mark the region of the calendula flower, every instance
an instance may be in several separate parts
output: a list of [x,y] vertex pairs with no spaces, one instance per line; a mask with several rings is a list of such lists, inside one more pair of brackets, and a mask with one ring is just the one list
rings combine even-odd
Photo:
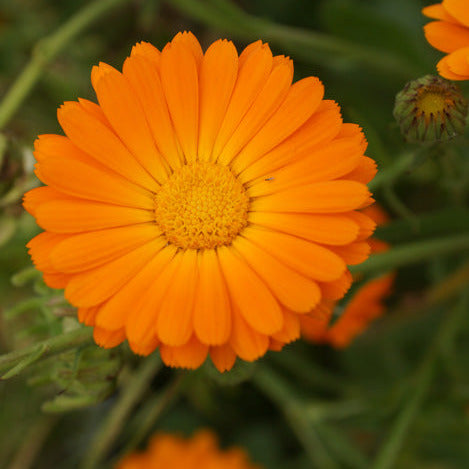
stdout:
[[198,432],[192,437],[187,439],[182,437],[170,434],[156,434],[151,440],[147,450],[141,453],[135,453],[128,456],[118,463],[115,469],[242,469],[261,469],[261,467],[250,462],[247,455],[242,449],[234,448],[222,451],[218,446],[215,435],[211,431],[203,430]]
[[438,72],[444,77],[451,80],[469,80],[469,5],[467,0],[444,0],[440,3],[425,7],[422,11],[424,15],[430,18],[438,20],[428,23],[424,28],[426,38],[431,45],[437,49],[448,54],[437,65]]
[[409,142],[431,142],[447,140],[464,133],[466,125],[466,119],[468,111],[468,103],[456,84],[437,76],[428,75],[407,83],[403,90],[397,94],[393,114],[401,129],[402,133]]
[[369,254],[363,231],[372,221],[357,211],[373,202],[366,185],[377,171],[374,161],[364,155],[367,143],[359,126],[343,123],[336,102],[323,99],[323,86],[317,78],[309,77],[292,84],[293,62],[284,56],[273,56],[267,44],[259,41],[249,45],[239,56],[232,42],[219,39],[204,53],[192,33],[180,33],[161,52],[147,42],[135,45],[121,72],[103,63],[93,69],[91,78],[99,104],[81,99],[63,104],[57,115],[66,136],[41,135],[35,143],[36,174],[47,185],[26,193],[24,205],[45,231],[28,244],[33,261],[50,287],[65,288],[65,297],[78,308],[79,321],[94,327],[95,342],[109,348],[127,340],[134,353],[146,355],[159,348],[163,361],[170,366],[197,368],[209,354],[219,371],[231,369],[237,356],[251,362],[279,343],[289,343],[300,336],[299,317],[315,308],[324,297],[342,295],[349,280],[348,263]]
[[[365,331],[373,320],[382,315],[385,310],[384,300],[390,293],[394,278],[394,274],[390,273],[374,279],[367,282],[355,292],[344,308],[339,318],[331,324],[331,319],[336,308],[340,308],[340,304],[330,300],[321,302],[315,314],[301,316],[301,331],[304,338],[310,341],[320,343],[326,343],[336,348],[343,348],[348,346],[356,336]],[[373,205],[362,211],[375,221],[377,225],[382,225],[388,221],[387,215],[380,207]],[[389,248],[389,244],[372,237],[369,241],[372,253],[386,252]]]

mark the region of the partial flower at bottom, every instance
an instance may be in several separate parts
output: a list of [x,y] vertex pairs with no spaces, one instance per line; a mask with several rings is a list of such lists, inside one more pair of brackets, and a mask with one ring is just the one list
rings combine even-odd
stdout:
[[206,429],[198,432],[192,437],[187,439],[182,437],[170,434],[158,434],[152,437],[148,449],[143,452],[131,454],[118,463],[115,469],[261,469],[261,467],[250,462],[247,455],[242,449],[234,448],[223,450],[219,448],[214,434]]
[[105,347],[114,347],[126,339],[134,353],[146,355],[159,348],[163,361],[170,366],[196,368],[209,356],[220,371],[231,369],[237,357],[252,362],[268,351],[300,337],[300,317],[316,308],[322,300],[341,298],[352,281],[346,264],[364,261],[370,252],[366,239],[374,222],[358,211],[374,202],[366,185],[377,171],[373,160],[364,155],[367,143],[358,125],[343,123],[337,103],[323,99],[324,87],[317,78],[308,77],[293,83],[293,62],[285,56],[273,56],[269,46],[260,41],[250,44],[239,56],[232,42],[219,39],[204,52],[192,33],[179,33],[161,52],[147,42],[135,45],[121,72],[103,63],[93,69],[91,78],[99,104],[82,99],[64,104],[58,111],[58,119],[66,135],[41,135],[35,143],[36,175],[47,185],[27,192],[23,204],[45,231],[28,243],[32,259],[50,287],[65,288],[65,298],[78,308],[79,321],[94,328],[94,341]]

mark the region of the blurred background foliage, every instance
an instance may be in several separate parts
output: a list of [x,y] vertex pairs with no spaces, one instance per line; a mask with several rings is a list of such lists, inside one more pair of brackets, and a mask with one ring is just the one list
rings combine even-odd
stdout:
[[[49,357],[47,349],[37,348],[0,382],[0,466],[11,469],[104,467],[125,451],[143,444],[154,429],[191,433],[201,426],[216,429],[223,445],[241,445],[266,469],[343,468],[466,468],[469,464],[469,325],[468,313],[469,243],[468,191],[469,171],[468,133],[447,143],[421,146],[406,143],[392,117],[395,94],[410,80],[434,72],[440,54],[427,45],[421,30],[425,20],[419,11],[429,0],[241,0],[106,0],[110,7],[73,38],[47,64],[41,64],[39,80],[11,116],[4,118],[0,144],[0,353],[21,350],[63,333],[76,334],[78,347]],[[325,83],[327,98],[339,101],[346,121],[360,123],[369,141],[368,154],[377,160],[381,172],[372,185],[377,200],[390,214],[392,221],[377,233],[394,247],[386,256],[355,269],[369,275],[399,267],[393,294],[388,301],[388,312],[348,348],[340,351],[299,341],[253,364],[239,363],[231,373],[220,375],[208,364],[190,374],[163,368],[157,356],[142,361],[124,348],[108,352],[90,345],[89,336],[81,336],[71,308],[59,292],[48,289],[31,266],[24,244],[40,230],[20,206],[23,192],[38,184],[33,175],[32,145],[37,134],[60,132],[54,110],[64,101],[82,97],[95,99],[90,83],[91,66],[102,60],[119,68],[135,42],[145,40],[161,47],[180,30],[192,30],[205,47],[219,37],[233,38],[239,50],[254,39],[267,40],[276,54],[288,54],[294,59],[296,79],[315,74]],[[0,94],[4,97],[38,47],[38,43],[91,3],[80,0],[0,0]],[[462,90],[469,97],[467,83]]]

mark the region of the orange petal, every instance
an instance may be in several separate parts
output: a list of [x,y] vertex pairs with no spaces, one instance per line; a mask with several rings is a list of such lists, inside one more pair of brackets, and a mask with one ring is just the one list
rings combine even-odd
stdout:
[[141,56],[133,56],[125,60],[123,68],[123,73],[125,77],[129,82],[134,92],[138,98],[142,107],[154,140],[159,150],[166,160],[169,165],[174,169],[180,167],[183,162],[183,156],[181,150],[179,149],[175,132],[171,119],[158,72],[146,58]]
[[148,60],[154,65],[158,67],[160,60],[161,53],[156,47],[149,43],[144,41],[140,41],[142,42],[135,44],[132,48],[131,53],[131,57],[135,57],[138,56],[143,57]]
[[[142,305],[146,296],[152,297],[156,299],[153,291],[156,287],[163,291],[163,286],[157,287],[161,283],[159,277],[168,266],[172,260],[176,252],[175,248],[171,246],[165,246],[122,288],[105,303],[101,308],[97,318],[97,324],[112,330],[119,329],[132,321],[139,322],[138,317],[143,314]],[[156,302],[153,300],[153,305],[156,310]],[[136,342],[132,335],[132,343]]]
[[42,272],[56,273],[56,270],[51,262],[50,254],[55,247],[61,242],[67,238],[67,236],[63,235],[46,232],[42,232],[29,241],[26,246],[29,250],[29,253],[36,268]]
[[469,47],[465,47],[465,48],[455,51],[448,55],[446,61],[450,70],[457,75],[461,75],[464,76],[469,77]]
[[125,254],[139,246],[149,242],[161,235],[161,232],[155,224],[143,224],[139,225],[122,227],[84,233],[69,237],[58,245],[51,253],[51,261],[55,268],[60,271],[73,273],[91,269],[110,261]]
[[256,197],[273,193],[290,188],[338,178],[343,176],[355,169],[359,165],[362,154],[362,150],[359,145],[359,137],[337,139],[326,146],[310,152],[308,156],[269,173],[267,178],[263,177],[251,183],[249,189],[249,193],[251,197]]
[[247,143],[251,141],[264,125],[267,121],[278,109],[285,99],[291,86],[293,75],[290,63],[285,60],[272,68],[272,71],[258,95],[253,102],[236,129],[229,139],[218,157],[218,161],[222,164],[228,165]]
[[31,215],[35,216],[37,209],[40,205],[44,203],[61,197],[66,198],[67,196],[63,195],[59,192],[47,186],[42,186],[29,190],[31,191],[26,192],[23,198],[23,206]]
[[437,64],[437,69],[439,74],[443,77],[449,80],[465,80],[469,79],[469,77],[465,75],[461,75],[457,74],[452,71],[448,62],[449,56],[445,56],[444,58],[440,60]]
[[125,339],[125,333],[123,329],[118,331],[111,331],[97,327],[95,327],[93,331],[93,337],[95,342],[100,346],[106,348],[112,348],[122,343]]
[[76,160],[54,157],[50,157],[37,164],[37,174],[43,182],[64,193],[76,197],[125,206],[148,209],[152,210],[154,206],[152,193],[110,172],[100,170]]
[[457,23],[457,20],[451,16],[441,3],[439,4],[434,4],[426,7],[422,9],[422,13],[426,16],[433,19],[437,19],[452,22]]
[[364,184],[368,184],[375,176],[377,172],[377,166],[376,162],[372,159],[366,156],[362,156],[359,161],[358,166],[352,171],[343,176],[343,178],[349,180],[353,180]]
[[266,353],[269,343],[269,337],[258,332],[251,327],[245,320],[240,311],[235,308],[233,316],[233,323],[232,332],[230,340],[230,345],[237,355],[244,360],[249,361],[253,361],[264,355]]
[[44,273],[43,276],[44,283],[51,288],[60,289],[64,289],[70,280],[71,276],[66,274],[58,273]]
[[461,48],[469,46],[469,29],[460,25],[442,21],[434,21],[424,25],[424,31],[426,39],[432,46],[441,51],[449,53]]
[[370,253],[370,245],[366,242],[356,242],[343,246],[337,246],[329,247],[329,249],[338,255],[344,260],[347,265],[355,265],[359,264],[363,262],[369,257]]
[[[64,131],[69,138],[77,147],[100,163],[133,182],[150,190],[154,190],[158,186],[154,180],[137,161],[122,143],[118,136],[106,125],[95,114],[91,114],[82,104],[74,102],[66,102],[59,109],[57,113],[59,122]],[[64,149],[67,153],[71,153],[72,149]]]
[[73,305],[86,307],[93,306],[106,300],[114,294],[142,269],[144,265],[150,261],[163,246],[165,242],[160,238],[159,238],[138,248],[125,255],[94,269],[75,275],[68,284],[65,292],[65,296]]
[[237,305],[240,312],[251,328],[264,334],[271,334],[280,330],[283,324],[283,317],[281,309],[277,301],[264,283],[252,269],[248,266],[243,258],[235,251],[230,247],[223,246],[218,249],[218,256],[229,290],[232,302]]
[[[170,253],[172,257],[170,262],[164,266],[163,270],[158,270],[157,275],[153,277],[153,281],[146,289],[145,294],[142,293],[132,309],[132,314],[127,314],[126,323],[125,327],[130,347],[137,353],[141,353],[141,349],[146,349],[152,345],[157,337],[156,325],[161,305],[172,282],[175,273],[179,267],[183,256],[174,249]],[[144,279],[140,279],[142,288],[147,285]],[[166,246],[164,252],[171,246]],[[152,273],[148,269],[147,273]],[[118,304],[116,304],[116,309],[118,308]]]
[[72,233],[116,227],[150,222],[154,222],[154,215],[152,211],[88,201],[83,199],[65,198],[41,204],[37,209],[35,214],[37,223],[43,228],[56,233]]
[[[112,130],[112,128],[104,113],[98,104],[83,98],[78,98],[78,102],[80,107],[88,114],[92,116],[101,122],[105,126]],[[67,102],[66,104],[73,104],[73,102]]]
[[324,93],[324,88],[321,82],[316,77],[307,77],[295,83],[291,86],[285,99],[273,115],[260,130],[247,144],[236,157],[232,166],[236,173],[240,173],[248,166],[261,157],[292,134],[306,122],[311,115],[315,112],[321,101]]
[[203,344],[194,336],[185,344],[180,346],[174,346],[163,344],[160,347],[160,354],[163,361],[167,366],[184,368],[189,369],[195,369],[201,366],[207,357],[208,351],[208,346]]
[[327,329],[329,318],[317,316],[318,315],[302,315],[300,318],[301,335],[308,340],[314,342],[319,343],[323,343],[327,341]]
[[340,277],[343,273],[346,267],[344,261],[330,250],[318,245],[293,236],[278,232],[260,228],[252,227],[247,227],[243,232],[243,236],[250,240],[291,268],[301,274],[305,275],[310,278],[321,281],[331,281]]
[[155,180],[161,183],[167,178],[167,172],[164,161],[156,147],[141,105],[137,97],[133,92],[129,83],[121,73],[114,71],[106,73],[95,85],[95,90],[101,107],[116,133],[135,158]]
[[[193,333],[193,314],[195,295],[197,284],[197,251],[189,249],[181,253],[181,261],[162,303],[159,311],[155,329],[159,338],[162,343],[173,346],[180,346],[185,344],[190,338]],[[183,296],[180,292],[184,292]]]
[[160,343],[159,339],[154,334],[148,336],[145,340],[137,342],[133,342],[128,338],[129,347],[135,354],[143,356],[147,356],[154,352],[158,347]]
[[286,307],[296,312],[307,312],[314,308],[320,301],[321,294],[318,285],[313,281],[299,274],[274,258],[265,251],[243,237],[239,236],[232,243],[233,248],[237,250],[244,259],[259,276],[281,303]]
[[359,232],[356,241],[362,241],[366,239],[372,235],[375,230],[377,223],[369,216],[367,211],[373,208],[369,207],[364,210],[360,212],[354,211],[345,214],[348,218],[354,221],[359,227]]
[[201,46],[199,42],[193,33],[189,31],[184,31],[176,34],[170,44],[173,45],[177,44],[183,47],[191,52],[198,66],[199,66],[203,58],[203,52]]
[[460,22],[466,26],[469,26],[469,10],[467,0],[443,0],[442,5],[447,12],[454,18],[455,18]]
[[91,72],[91,81],[92,85],[95,90],[98,83],[106,74],[114,72],[115,73],[120,73],[115,68],[108,64],[100,61],[98,66],[93,66]]
[[293,188],[266,196],[260,197],[254,200],[251,205],[251,211],[281,212],[334,213],[347,211],[357,209],[367,202],[370,194],[366,186],[354,181],[341,180],[322,182]]
[[272,54],[267,44],[254,51],[247,57],[244,64],[240,65],[237,79],[227,111],[213,148],[213,159],[216,159],[239,124],[264,85],[271,71],[273,62]]
[[[240,66],[244,66],[249,56],[250,56],[256,51],[257,51],[263,47],[263,43],[260,39],[256,41],[251,43],[246,46],[241,53],[239,57],[239,62]],[[268,46],[268,44],[265,45]]]
[[194,309],[194,329],[197,336],[202,343],[213,345],[220,345],[226,343],[229,337],[231,330],[231,308],[229,295],[224,282],[223,276],[215,250],[204,250],[199,252],[198,257],[198,262],[199,280],[196,293]]
[[78,320],[82,323],[87,326],[95,326],[95,321],[96,315],[100,309],[101,305],[100,305],[88,308],[79,308],[78,311]]
[[185,157],[187,161],[195,161],[197,156],[198,122],[199,105],[198,80],[197,66],[195,56],[182,44],[173,42],[164,49],[161,56],[161,63],[160,68],[161,80],[164,92],[173,124]]
[[209,161],[212,153],[214,143],[227,109],[234,87],[238,73],[238,57],[236,49],[232,42],[224,40],[218,40],[211,45],[206,52],[202,61],[200,73],[200,118],[198,148],[198,156],[200,160]]
[[230,370],[233,366],[236,360],[236,354],[233,350],[229,344],[223,344],[225,345],[213,346],[210,347],[210,357],[215,367],[216,367],[220,373]]
[[[34,141],[34,158],[40,163],[46,161],[50,158],[58,158],[82,162],[97,169],[104,171],[109,171],[109,168],[103,165],[96,159],[86,153],[77,146],[66,136],[51,134],[42,134]],[[71,104],[68,101],[63,106]],[[58,114],[60,113],[60,107]]]
[[325,300],[338,300],[344,297],[344,296],[352,285],[352,276],[348,268],[338,279],[330,282],[322,282],[319,284],[321,289],[322,295]]
[[239,176],[244,183],[260,177],[268,178],[270,172],[274,171],[292,161],[296,161],[307,156],[316,149],[325,145],[338,135],[342,124],[339,106],[333,101],[326,100],[321,102],[316,112],[299,129],[269,152],[258,160],[254,162],[242,172]]
[[284,324],[283,329],[278,332],[272,335],[272,339],[282,343],[282,344],[286,344],[298,339],[300,336],[300,316],[288,310],[284,310]]
[[309,240],[315,242],[324,244],[339,245],[347,244],[353,241],[357,238],[359,230],[359,225],[348,217],[341,215],[312,214],[275,213],[259,212],[249,212],[249,223],[259,225]]

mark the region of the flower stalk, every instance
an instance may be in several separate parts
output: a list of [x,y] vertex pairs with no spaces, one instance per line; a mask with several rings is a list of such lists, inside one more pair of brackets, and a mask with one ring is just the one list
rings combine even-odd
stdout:
[[395,463],[411,426],[417,415],[428,392],[436,370],[436,361],[441,354],[454,340],[456,334],[460,328],[461,321],[465,318],[469,301],[469,296],[467,293],[462,295],[459,302],[448,315],[439,329],[432,344],[428,350],[424,359],[416,375],[416,381],[410,392],[410,396],[392,426],[389,436],[379,451],[371,468],[374,469],[386,469],[395,467]]
[[373,274],[393,269],[421,261],[433,258],[436,256],[458,252],[469,249],[469,234],[465,233],[457,236],[448,236],[444,238],[415,242],[393,247],[392,249],[386,252],[374,255],[360,265],[350,267],[351,273]]
[[21,371],[28,366],[38,361],[80,346],[92,344],[93,340],[92,336],[93,332],[91,328],[84,327],[80,327],[71,331],[38,343],[30,347],[20,350],[16,350],[0,356],[0,373],[4,374],[0,379],[5,379],[5,372],[7,372],[7,377],[11,377],[15,375],[14,371]]
[[78,35],[95,21],[115,7],[128,0],[96,0],[78,12],[66,22],[57,29],[54,33],[38,42],[33,50],[31,59],[30,60],[9,90],[0,104],[0,130],[4,128],[13,115],[35,85],[41,76],[47,64],[53,60],[60,51]]

